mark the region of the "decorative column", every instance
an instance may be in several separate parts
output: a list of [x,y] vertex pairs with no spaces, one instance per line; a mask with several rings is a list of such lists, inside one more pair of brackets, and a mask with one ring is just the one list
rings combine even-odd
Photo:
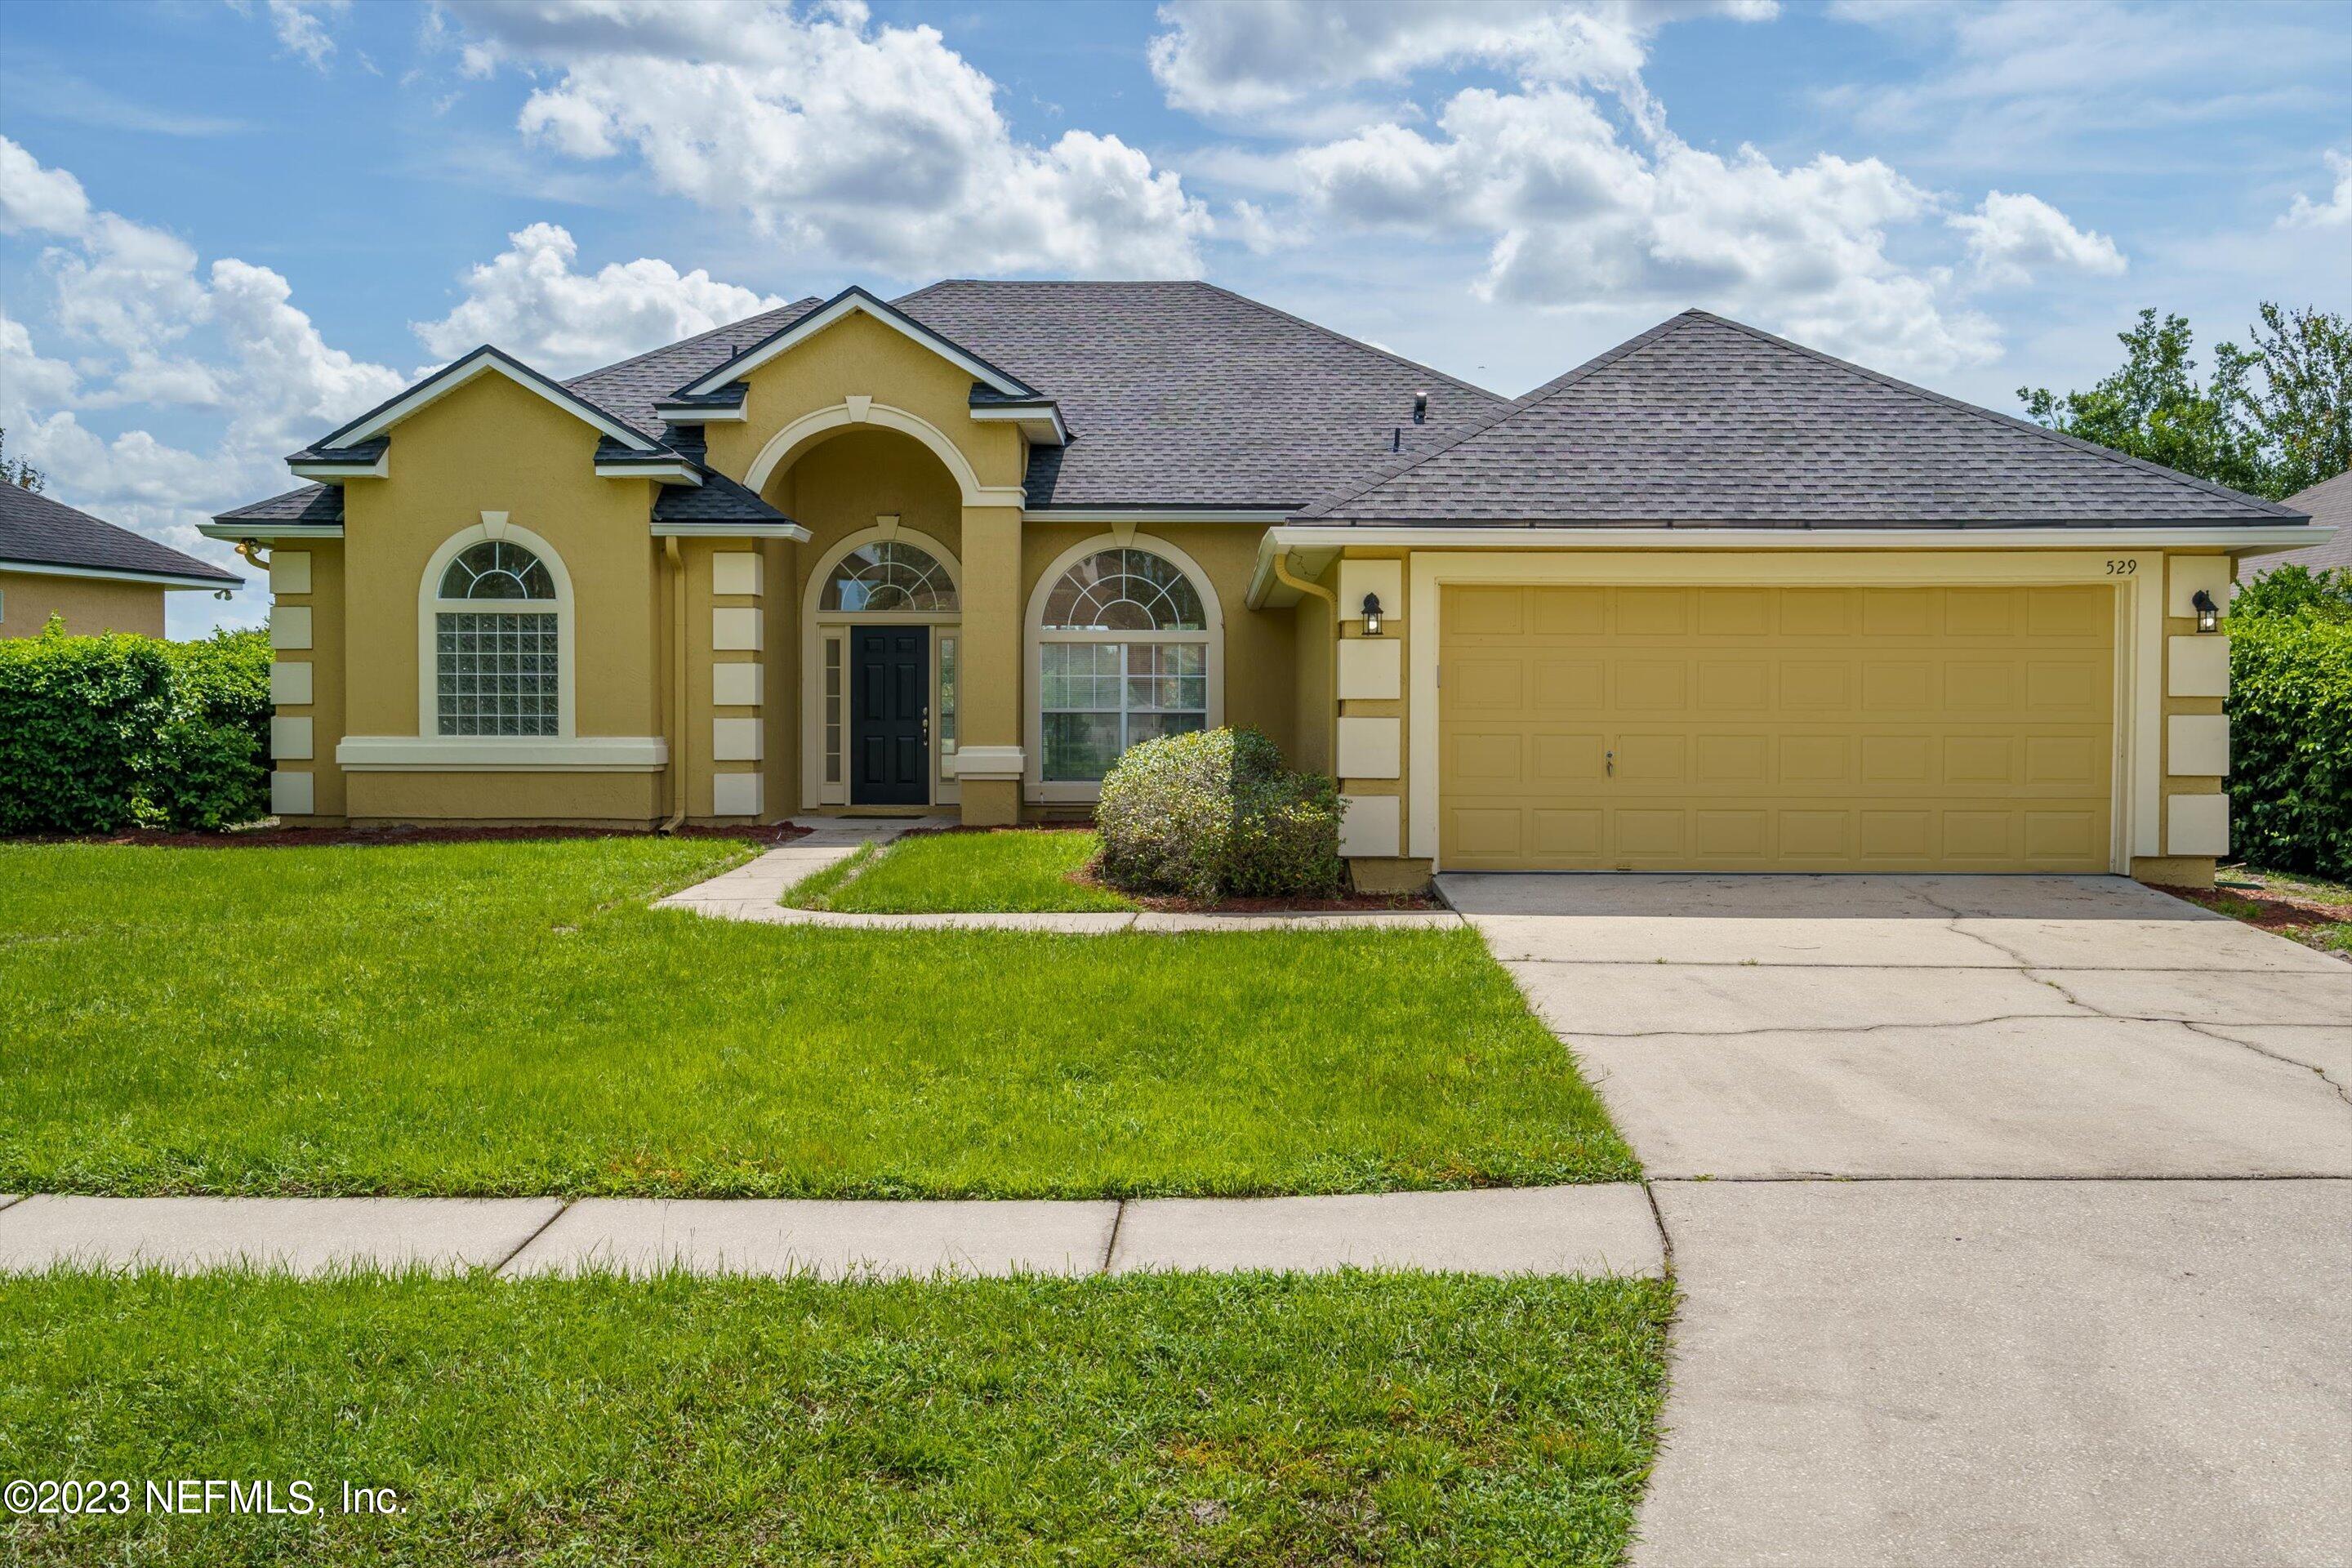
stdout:
[[961,513],[961,623],[960,632],[959,743],[956,757],[962,819],[968,826],[1003,826],[1018,822],[1024,767],[1024,580],[1021,516],[1018,507],[964,507]]

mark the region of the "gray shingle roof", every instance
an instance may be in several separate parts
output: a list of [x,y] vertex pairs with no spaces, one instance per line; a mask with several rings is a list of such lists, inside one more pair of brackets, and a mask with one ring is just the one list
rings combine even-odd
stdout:
[[315,526],[340,526],[343,521],[341,488],[335,485],[310,484],[215,515],[215,521],[227,522],[256,520]]
[[811,297],[572,378],[564,386],[656,440],[665,437],[665,425],[653,407],[657,401],[669,400],[686,385],[720,365],[734,353],[748,349],[823,303]]
[[1722,318],[1694,310],[1670,320],[1539,388],[1454,444],[1310,506],[1302,516],[1322,520],[1791,526],[2004,525],[2298,521],[2304,514],[1900,382]]
[[743,485],[707,467],[700,468],[704,482],[698,487],[662,485],[651,512],[656,521],[682,522],[760,523],[788,522],[792,521]]
[[[1057,400],[1073,437],[1068,447],[1034,448],[1026,483],[1031,508],[1151,506],[1294,509],[1391,458],[1392,436],[1407,453],[1427,452],[1511,406],[1500,396],[1209,284],[1195,282],[1018,282],[944,280],[893,301],[906,314]],[[1412,397],[1431,393],[1428,423],[1412,423]]]
[[2336,537],[2321,544],[2277,553],[2242,558],[2238,563],[2237,579],[2243,582],[2282,564],[2299,564],[2315,573],[2334,569],[2352,569],[2352,472],[2347,472],[2285,498],[2284,506],[2309,513],[2315,522],[2336,528]]
[[0,482],[0,570],[12,563],[104,571],[199,578],[230,586],[241,585],[245,579],[154,541],[11,483]]

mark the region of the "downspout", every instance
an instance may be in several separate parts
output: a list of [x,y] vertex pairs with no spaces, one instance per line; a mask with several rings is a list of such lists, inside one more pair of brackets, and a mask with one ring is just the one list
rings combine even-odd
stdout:
[[671,812],[656,831],[662,835],[673,834],[686,816],[684,751],[688,676],[686,615],[687,600],[683,559],[677,536],[665,536],[665,552],[672,580],[672,697],[667,729],[669,751],[667,776]]
[[1339,710],[1337,663],[1341,627],[1341,619],[1336,593],[1315,583],[1295,575],[1288,567],[1289,551],[1286,549],[1270,559],[1272,570],[1276,581],[1301,593],[1323,599],[1330,605],[1332,621],[1330,670],[1332,691],[1327,753],[1335,781],[1337,777],[1337,728]]

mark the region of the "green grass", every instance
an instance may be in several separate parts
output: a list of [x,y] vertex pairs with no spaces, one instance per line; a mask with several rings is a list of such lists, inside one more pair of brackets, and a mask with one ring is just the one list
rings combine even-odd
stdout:
[[728,842],[611,839],[333,848],[172,849],[105,846],[0,846],[0,1192],[1024,1196],[1327,1192],[1623,1179],[1638,1168],[1567,1057],[1469,931],[1360,931],[1069,937],[982,931],[878,932],[745,924],[645,907],[647,898],[710,875],[749,851]]
[[993,832],[922,834],[901,839],[858,865],[829,882],[823,871],[790,890],[785,901],[800,907],[871,913],[980,911],[1123,911],[1137,909],[1136,902],[1110,890],[1069,880],[1094,858],[1100,841],[1092,831],[1005,830]]
[[[546,1280],[356,1277],[317,1283],[233,1273],[183,1278],[62,1274],[0,1281],[0,1477],[133,1480],[185,1477],[309,1483],[329,1511],[315,1517],[0,1518],[0,1557],[30,1563],[327,1564],[617,1563],[1464,1564],[1615,1563],[1653,1454],[1671,1293],[1659,1282],[1393,1275],[1213,1276],[836,1285],[747,1279]],[[388,1518],[341,1513],[342,1486],[394,1489],[404,1511]]]

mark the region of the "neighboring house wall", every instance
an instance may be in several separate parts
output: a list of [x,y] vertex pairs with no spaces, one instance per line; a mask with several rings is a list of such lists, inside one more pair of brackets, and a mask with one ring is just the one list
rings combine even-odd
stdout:
[[83,636],[110,631],[163,637],[165,625],[165,590],[151,584],[0,570],[0,637],[38,636],[52,614],[63,616],[67,632]]

